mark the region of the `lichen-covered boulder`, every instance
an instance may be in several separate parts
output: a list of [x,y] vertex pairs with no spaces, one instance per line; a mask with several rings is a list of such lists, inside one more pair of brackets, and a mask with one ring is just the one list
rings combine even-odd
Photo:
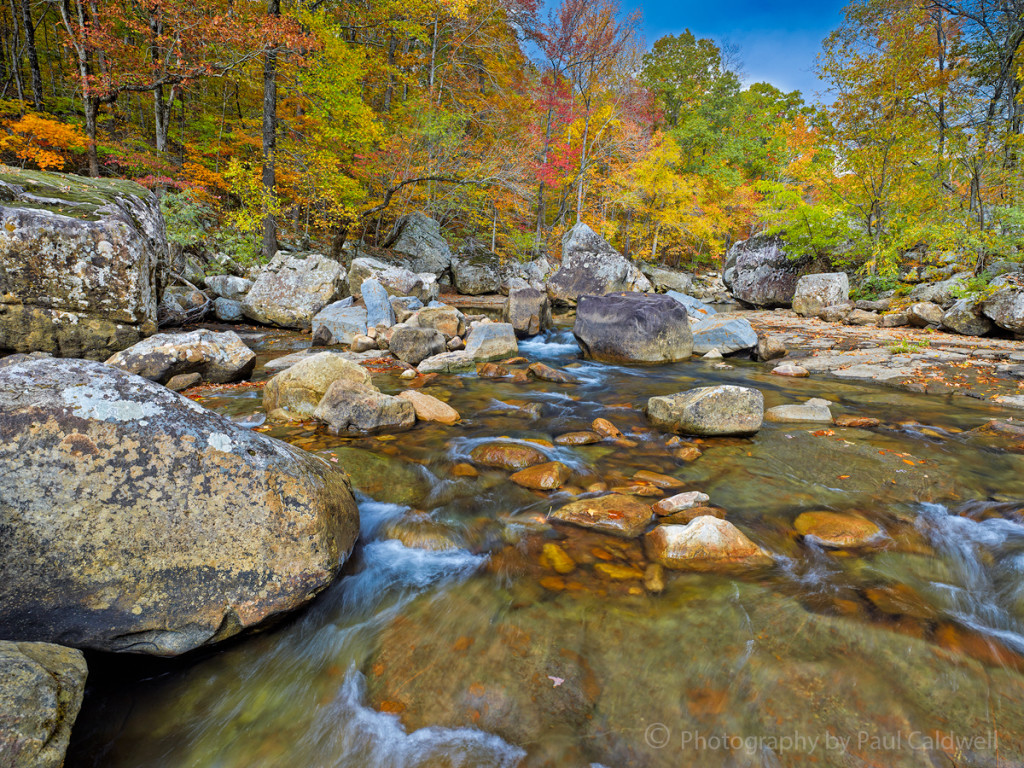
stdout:
[[82,653],[74,649],[46,643],[0,641],[0,764],[8,768],[61,768],[74,722],[81,707],[88,667]]
[[507,323],[483,323],[473,328],[466,340],[465,353],[476,362],[485,362],[513,357],[518,354],[518,345],[515,333],[512,326]]
[[815,317],[820,315],[824,308],[842,305],[849,301],[849,283],[848,276],[843,272],[804,275],[798,279],[792,301],[793,310],[799,315]]
[[245,319],[241,301],[232,300],[221,297],[214,300],[214,310],[216,318],[220,321],[226,323],[242,323]]
[[389,340],[389,349],[393,355],[404,362],[415,365],[427,358],[444,353],[446,349],[445,338],[442,333],[432,328],[423,328],[403,325],[396,327]]
[[312,341],[314,346],[348,345],[358,336],[366,335],[368,328],[368,313],[366,307],[354,306],[352,297],[347,297],[325,307],[312,318]]
[[333,581],[358,537],[359,517],[346,477],[318,457],[242,427],[157,384],[115,368],[89,361],[27,358],[0,368],[0,575],[0,631],[5,639],[58,642],[76,647],[171,656],[216,642],[304,604]]
[[409,400],[383,394],[374,387],[353,386],[349,381],[337,380],[331,384],[313,414],[316,419],[326,424],[333,434],[390,432],[408,429],[414,425],[416,418],[415,408]]
[[720,385],[693,389],[673,395],[649,398],[646,411],[648,419],[657,427],[679,433],[699,435],[746,435],[756,433],[761,427],[764,417],[764,398],[759,390],[731,385]]
[[164,226],[157,198],[145,188],[128,181],[91,179],[71,175],[26,171],[0,166],[0,351],[42,351],[61,356],[102,360],[157,330],[157,312],[167,254]]
[[633,262],[620,254],[603,238],[584,223],[578,223],[565,234],[562,244],[562,261],[558,271],[547,281],[547,291],[553,303],[574,306],[582,295],[602,296],[612,292],[651,292],[652,288],[650,281],[644,276]]
[[259,323],[289,328],[304,329],[310,328],[315,315],[337,298],[344,286],[344,270],[340,263],[318,253],[291,253],[280,251],[259,275],[243,301],[243,310],[246,316]]
[[670,290],[665,293],[686,308],[689,322],[691,326],[699,324],[711,316],[718,313],[713,307],[690,295],[672,290]]
[[525,338],[538,335],[544,330],[551,327],[553,323],[549,299],[545,291],[527,287],[510,290],[502,311],[502,321],[511,324],[518,338]]
[[244,278],[232,275],[215,275],[205,278],[206,288],[216,297],[241,302],[253,285],[252,281]]
[[758,336],[749,322],[744,318],[727,314],[716,314],[703,320],[692,327],[694,353],[703,355],[717,348],[723,355],[754,348],[758,342]]
[[979,306],[969,299],[959,299],[942,315],[941,323],[944,328],[963,335],[974,336],[983,336],[992,331],[994,326],[991,320],[983,315]]
[[906,309],[908,321],[911,325],[921,327],[936,326],[940,325],[945,314],[941,306],[930,302],[917,302]]
[[372,388],[372,380],[368,370],[334,352],[325,351],[306,358],[271,378],[266,384],[263,394],[263,408],[271,420],[302,420],[312,418],[315,410],[332,383],[340,379],[355,387]]
[[413,296],[426,304],[437,298],[439,290],[437,276],[431,273],[424,272],[416,273],[402,266],[389,263],[379,258],[366,256],[353,259],[347,275],[349,289],[352,296],[359,297],[363,281],[371,278],[377,280],[391,296]]
[[654,364],[678,362],[689,358],[693,350],[693,337],[685,306],[667,295],[627,293],[609,296],[580,296],[573,333],[586,358],[601,362],[616,364]]
[[693,286],[693,275],[682,271],[670,269],[647,263],[642,263],[639,267],[641,271],[650,281],[654,290],[659,293],[674,291],[687,295]]
[[155,335],[111,356],[106,364],[163,384],[178,375],[198,373],[203,381],[210,383],[226,383],[247,378],[255,368],[256,356],[233,330],[221,333],[204,329],[183,333],[164,333]]
[[421,212],[414,212],[400,217],[396,222],[394,228],[384,242],[383,247],[402,254],[404,265],[413,272],[422,272],[431,273],[441,279],[447,276],[451,265],[452,257],[450,247],[441,234],[439,223]]
[[541,256],[530,261],[523,262],[513,259],[508,260],[499,267],[500,280],[499,291],[507,296],[512,290],[528,288],[544,291],[547,279],[553,272],[553,264],[545,257]]
[[756,236],[747,240],[738,242],[730,249],[727,261],[727,284],[736,298],[751,305],[762,307],[782,307],[791,305],[799,278],[812,270],[813,266],[807,259],[791,259],[787,256],[783,243],[779,238],[771,236]]
[[1002,288],[982,303],[983,314],[994,322],[998,327],[1017,333],[1024,333],[1024,290],[1013,284]]
[[458,293],[466,295],[478,295],[499,293],[501,287],[500,262],[499,256],[471,238],[458,253],[452,257],[451,263],[452,281]]

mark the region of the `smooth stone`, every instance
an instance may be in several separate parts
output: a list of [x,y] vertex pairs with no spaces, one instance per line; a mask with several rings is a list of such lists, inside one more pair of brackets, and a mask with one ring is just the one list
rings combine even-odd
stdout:
[[333,303],[325,307],[312,318],[312,334],[314,341],[321,346],[340,345],[350,345],[356,336],[366,335],[368,327],[367,322],[368,316],[365,308],[353,306],[350,298]]
[[351,388],[373,389],[371,376],[367,369],[332,352],[321,352],[304,359],[270,379],[264,387],[263,396],[263,407],[269,418],[276,420],[301,420],[313,418],[314,412],[330,386],[336,381],[342,380]]
[[502,469],[512,472],[520,470],[549,461],[548,457],[537,448],[523,443],[503,442],[494,441],[482,444],[474,448],[470,453],[472,460],[480,465]]
[[755,354],[757,359],[765,362],[784,357],[788,351],[784,341],[780,337],[768,335],[759,338],[758,342],[755,348]]
[[686,483],[678,478],[646,470],[640,470],[635,473],[632,479],[639,482],[648,483],[660,488],[669,489],[682,487]]
[[723,314],[718,314],[703,321],[693,327],[693,350],[695,354],[707,353],[716,348],[722,355],[730,354],[756,347],[759,338],[747,319]]
[[570,478],[572,470],[562,462],[554,461],[528,467],[511,475],[509,479],[514,483],[520,486],[536,490],[554,490],[563,486]]
[[504,359],[518,354],[518,345],[513,327],[507,323],[486,323],[475,327],[468,336],[464,353],[477,362],[486,362]]
[[681,570],[710,571],[727,571],[733,569],[766,566],[773,562],[772,556],[753,542],[730,522],[711,516],[700,516],[685,525],[660,525],[646,535],[644,543],[648,557],[667,568]]
[[410,401],[381,393],[375,389],[355,388],[348,381],[336,380],[330,386],[313,412],[313,417],[326,424],[333,434],[359,433],[357,434],[401,431],[411,428],[416,421],[415,408]]
[[554,440],[555,444],[562,445],[587,445],[601,442],[602,436],[594,432],[586,431],[577,431],[575,432],[565,433],[556,437]]
[[799,378],[808,377],[809,373],[808,369],[794,363],[787,362],[776,366],[771,372],[772,374],[786,377]]
[[454,373],[474,370],[475,362],[472,356],[465,351],[457,351],[445,352],[431,356],[421,361],[417,366],[420,374],[435,373]]
[[543,363],[536,362],[528,366],[528,372],[535,378],[539,380],[555,383],[572,384],[578,384],[580,380],[565,371],[556,369]]
[[870,520],[854,515],[824,511],[803,512],[795,520],[794,527],[798,533],[828,547],[839,548],[858,547],[870,544],[881,536],[883,530]]
[[817,398],[813,398],[802,404],[786,404],[769,408],[765,413],[765,420],[775,422],[826,422],[831,423],[833,419],[829,406],[829,401]]
[[603,437],[616,438],[621,438],[623,433],[610,421],[604,418],[599,418],[594,419],[591,425],[592,430]]
[[396,324],[396,319],[389,295],[380,282],[372,278],[367,278],[361,285],[361,294],[367,313],[367,326],[374,328],[389,328]]
[[453,408],[439,399],[425,393],[414,390],[408,390],[398,393],[397,397],[410,401],[413,405],[417,419],[421,421],[428,421],[437,422],[448,425],[452,425],[461,420],[460,414]]
[[673,496],[659,501],[653,506],[653,510],[656,515],[663,516],[700,506],[709,501],[710,497],[705,493],[698,491],[690,491],[677,494]]
[[623,538],[635,538],[643,533],[653,516],[650,506],[631,496],[615,493],[599,497],[572,502],[550,513],[550,518],[557,521],[591,529]]
[[755,433],[761,428],[764,416],[764,397],[758,390],[730,385],[720,385],[693,389],[673,395],[649,398],[647,406],[647,419],[657,427],[678,433],[700,435],[747,435]]

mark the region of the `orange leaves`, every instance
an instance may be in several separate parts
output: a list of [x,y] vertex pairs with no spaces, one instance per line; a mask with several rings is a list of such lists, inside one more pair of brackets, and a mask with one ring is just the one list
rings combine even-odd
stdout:
[[87,139],[84,133],[76,126],[60,122],[35,113],[29,113],[17,119],[4,120],[0,125],[8,134],[0,138],[0,157],[6,156],[15,158],[18,165],[27,164],[32,165],[42,170],[62,170],[71,154],[82,151],[85,147]]

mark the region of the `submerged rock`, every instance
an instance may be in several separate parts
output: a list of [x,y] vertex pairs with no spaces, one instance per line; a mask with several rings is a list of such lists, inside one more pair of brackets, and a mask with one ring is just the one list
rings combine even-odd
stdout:
[[19,170],[0,165],[0,351],[41,351],[61,356],[101,360],[157,331],[158,296],[163,289],[167,245],[157,196],[137,184],[125,180],[91,179],[72,175]]
[[557,272],[548,279],[547,288],[548,293],[554,303],[575,305],[581,295],[602,296],[615,291],[634,291],[645,292],[653,290],[650,282],[639,270],[634,263],[620,254],[605,240],[584,223],[578,223],[565,234],[562,243],[562,262]]
[[520,486],[536,490],[554,490],[563,486],[570,478],[572,471],[569,467],[561,462],[553,461],[528,467],[515,473],[509,477],[510,481]]
[[87,671],[85,658],[80,651],[53,644],[26,642],[18,643],[0,641],[0,763],[7,768],[62,768],[72,728],[82,703]]
[[204,328],[186,333],[175,334],[169,333],[157,334],[115,354],[107,360],[106,364],[160,383],[166,383],[175,376],[197,373],[204,382],[219,384],[245,379],[253,372],[257,358],[234,331],[218,333]]
[[355,447],[343,446],[330,449],[330,455],[338,460],[337,466],[343,468],[349,477],[353,488],[377,501],[407,506],[418,506],[426,500],[432,489],[432,479],[427,470],[417,464]]
[[507,471],[516,471],[547,462],[547,456],[536,447],[522,443],[494,441],[482,444],[474,448],[470,453],[472,460],[478,464],[485,466],[503,469]]
[[557,521],[595,530],[623,538],[634,538],[642,534],[654,516],[649,505],[631,496],[613,493],[600,497],[580,500],[572,502],[551,513],[550,518]]
[[769,565],[773,560],[770,554],[754,543],[729,521],[709,515],[694,518],[688,525],[660,525],[645,536],[645,550],[651,559],[670,569],[706,571],[718,571]]
[[580,295],[573,333],[586,358],[601,362],[615,364],[649,364],[678,362],[690,358],[694,348],[694,341],[686,310],[681,304],[667,295],[634,293],[609,296]]
[[55,640],[78,647],[173,656],[228,637],[304,604],[333,581],[358,536],[358,513],[345,478],[321,460],[281,442],[239,426],[150,381],[101,364],[78,360],[36,359],[0,368],[0,549],[0,624],[7,639]]
[[828,547],[842,548],[863,546],[871,543],[881,536],[882,530],[876,523],[859,516],[825,511],[804,512],[795,519],[794,527],[798,533]]
[[812,398],[801,404],[787,404],[769,408],[765,413],[765,420],[776,422],[832,422],[832,415],[829,407],[830,401],[819,398]]
[[760,429],[764,416],[764,397],[758,390],[730,385],[721,385],[694,389],[673,395],[649,398],[646,411],[649,421],[657,427],[678,433],[700,435],[746,435],[755,433]]

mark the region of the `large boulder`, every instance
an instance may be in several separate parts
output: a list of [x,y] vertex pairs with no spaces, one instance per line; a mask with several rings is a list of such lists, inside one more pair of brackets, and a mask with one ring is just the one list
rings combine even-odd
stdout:
[[383,243],[383,247],[405,255],[404,263],[411,271],[431,273],[441,279],[447,275],[451,266],[452,256],[449,246],[441,234],[440,223],[420,212],[415,212],[399,217],[392,231]]
[[502,311],[502,321],[511,324],[518,338],[525,338],[537,335],[553,325],[549,298],[544,291],[533,288],[519,288],[510,290]]
[[358,336],[366,335],[368,328],[368,313],[365,307],[354,306],[350,296],[324,308],[312,318],[312,338],[315,346],[349,345]]
[[777,237],[760,235],[737,243],[730,249],[727,262],[728,284],[736,298],[748,304],[761,307],[782,307],[791,305],[799,278],[813,268],[807,259],[791,259],[787,256],[782,241]]
[[716,348],[724,355],[756,347],[759,338],[747,319],[727,314],[715,314],[692,327],[693,343],[693,353],[703,355]]
[[429,306],[418,311],[413,318],[409,320],[409,324],[422,328],[433,329],[443,334],[446,340],[463,335],[466,330],[465,316],[457,308],[447,305]]
[[238,301],[242,301],[253,285],[252,281],[244,278],[232,275],[216,275],[205,278],[206,287],[215,297]]
[[911,325],[920,327],[937,326],[941,324],[944,316],[944,311],[940,306],[931,302],[919,302],[908,307],[906,311],[908,320]]
[[685,307],[668,295],[632,293],[609,296],[580,296],[573,333],[586,358],[602,362],[616,364],[650,364],[678,362],[689,358],[693,351],[693,337]]
[[747,435],[755,433],[760,429],[764,418],[764,398],[759,390],[729,384],[697,388],[673,395],[653,397],[648,400],[646,412],[651,423],[662,429],[685,434],[702,435]]
[[367,318],[366,323],[368,327],[383,329],[389,328],[395,324],[396,317],[387,292],[380,282],[373,278],[369,278],[362,283],[360,292],[366,309]]
[[19,170],[0,165],[0,351],[42,351],[61,356],[102,360],[156,331],[158,306],[167,254],[164,226],[157,198],[141,186],[124,180],[92,179],[70,175]]
[[578,223],[565,234],[562,243],[562,260],[560,268],[547,282],[547,291],[553,302],[574,306],[581,295],[603,296],[607,293],[625,291],[651,292],[652,287],[649,281],[632,262],[621,255],[605,240],[584,223]]
[[820,315],[825,308],[844,304],[849,301],[849,283],[848,276],[843,272],[804,275],[798,279],[792,301],[793,310],[799,315],[815,317]]
[[475,240],[469,239],[458,253],[451,258],[452,282],[458,293],[466,295],[478,295],[499,293],[501,287],[500,260],[497,255]]
[[512,290],[528,288],[544,291],[547,279],[553,272],[553,264],[545,257],[541,256],[530,261],[508,260],[499,267],[500,280],[499,291],[507,296]]
[[644,262],[639,266],[640,270],[650,281],[654,290],[660,293],[675,291],[682,294],[688,294],[693,286],[693,275],[682,271],[669,269]]
[[245,316],[242,307],[242,302],[221,297],[216,299],[213,304],[216,318],[222,322],[235,324],[244,322]]
[[318,457],[238,425],[155,383],[98,362],[52,359],[22,359],[0,368],[0,545],[0,637],[12,640],[40,640],[99,650],[173,656],[221,640],[303,605],[333,581],[358,537],[359,517],[346,477]]
[[417,365],[425,359],[445,352],[446,344],[444,335],[436,329],[407,326],[398,326],[392,334],[389,343],[389,350],[396,358],[412,365]]
[[263,394],[263,407],[269,419],[276,420],[309,420],[331,384],[340,379],[355,387],[372,388],[372,380],[368,370],[334,352],[321,352],[304,359],[270,379],[265,386]]
[[958,299],[950,308],[946,310],[941,319],[941,323],[944,328],[963,335],[972,336],[983,336],[992,331],[994,326],[991,320],[983,315],[979,306],[974,302],[968,299]]
[[184,333],[164,333],[155,335],[111,356],[105,363],[164,385],[177,375],[197,373],[208,383],[225,383],[248,378],[256,365],[256,356],[233,330],[221,333],[205,329]]
[[475,327],[468,336],[464,352],[476,362],[485,362],[513,357],[518,353],[518,345],[513,327],[507,323],[483,323]]
[[957,299],[956,294],[964,288],[965,281],[971,277],[971,272],[961,272],[948,279],[933,283],[926,283],[918,285],[911,291],[908,298],[916,302],[931,302],[948,309]]
[[344,286],[344,270],[340,263],[318,253],[289,253],[280,251],[259,275],[243,301],[243,310],[246,316],[259,323],[289,328],[306,329],[311,327],[313,318],[336,298]]
[[1024,333],[1024,291],[1018,287],[1011,285],[1000,289],[982,303],[982,310],[985,316],[992,320],[998,327],[1017,333]]
[[437,276],[427,272],[416,273],[403,266],[391,264],[379,258],[367,257],[359,257],[352,260],[347,277],[349,290],[352,296],[359,297],[362,284],[367,279],[376,279],[390,295],[403,297],[411,295],[426,304],[437,298],[439,290]]
[[83,654],[78,650],[45,643],[0,641],[0,764],[8,768],[61,768],[74,722],[81,706],[87,674],[87,666]]

